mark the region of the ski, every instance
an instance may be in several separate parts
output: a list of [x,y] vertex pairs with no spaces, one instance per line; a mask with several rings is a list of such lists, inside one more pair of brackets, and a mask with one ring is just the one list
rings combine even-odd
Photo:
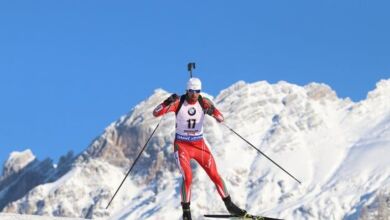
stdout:
[[234,215],[224,214],[206,214],[208,215],[204,215],[204,217],[209,218],[227,218],[234,219],[251,220],[284,220],[282,219],[272,218],[263,216],[259,216],[247,214],[243,216]]

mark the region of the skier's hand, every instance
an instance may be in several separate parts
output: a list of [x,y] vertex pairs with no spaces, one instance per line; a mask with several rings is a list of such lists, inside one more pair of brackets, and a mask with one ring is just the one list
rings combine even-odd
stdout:
[[214,118],[218,121],[216,122],[222,123],[224,121],[224,117],[221,115],[215,115]]
[[210,108],[205,109],[205,114],[211,115],[212,116],[214,112],[215,107],[213,106],[208,107]]
[[179,98],[177,94],[174,93],[165,100],[163,101],[165,102],[163,102],[165,106],[167,106],[171,104],[177,100]]

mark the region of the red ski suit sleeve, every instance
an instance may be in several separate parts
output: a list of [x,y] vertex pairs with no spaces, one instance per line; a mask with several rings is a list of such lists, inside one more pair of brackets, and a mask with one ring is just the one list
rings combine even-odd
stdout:
[[203,107],[205,111],[205,113],[213,117],[219,122],[223,122],[224,120],[224,118],[222,114],[214,105],[208,98],[204,98],[203,96]]
[[169,105],[166,105],[163,103],[160,104],[154,109],[153,114],[155,117],[158,117],[170,112],[176,112],[179,105],[179,98]]

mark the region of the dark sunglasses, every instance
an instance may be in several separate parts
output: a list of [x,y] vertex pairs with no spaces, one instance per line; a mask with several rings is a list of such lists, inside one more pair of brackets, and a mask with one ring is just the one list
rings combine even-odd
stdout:
[[189,89],[188,92],[191,93],[200,93],[201,91],[202,90],[197,90]]

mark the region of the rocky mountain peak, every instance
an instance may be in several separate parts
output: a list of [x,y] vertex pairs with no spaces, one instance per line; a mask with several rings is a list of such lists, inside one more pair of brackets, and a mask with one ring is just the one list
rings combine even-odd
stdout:
[[27,150],[20,152],[15,151],[11,153],[9,157],[5,163],[4,162],[3,173],[3,177],[9,176],[18,172],[24,168],[36,159],[35,156],[30,149],[27,149]]

